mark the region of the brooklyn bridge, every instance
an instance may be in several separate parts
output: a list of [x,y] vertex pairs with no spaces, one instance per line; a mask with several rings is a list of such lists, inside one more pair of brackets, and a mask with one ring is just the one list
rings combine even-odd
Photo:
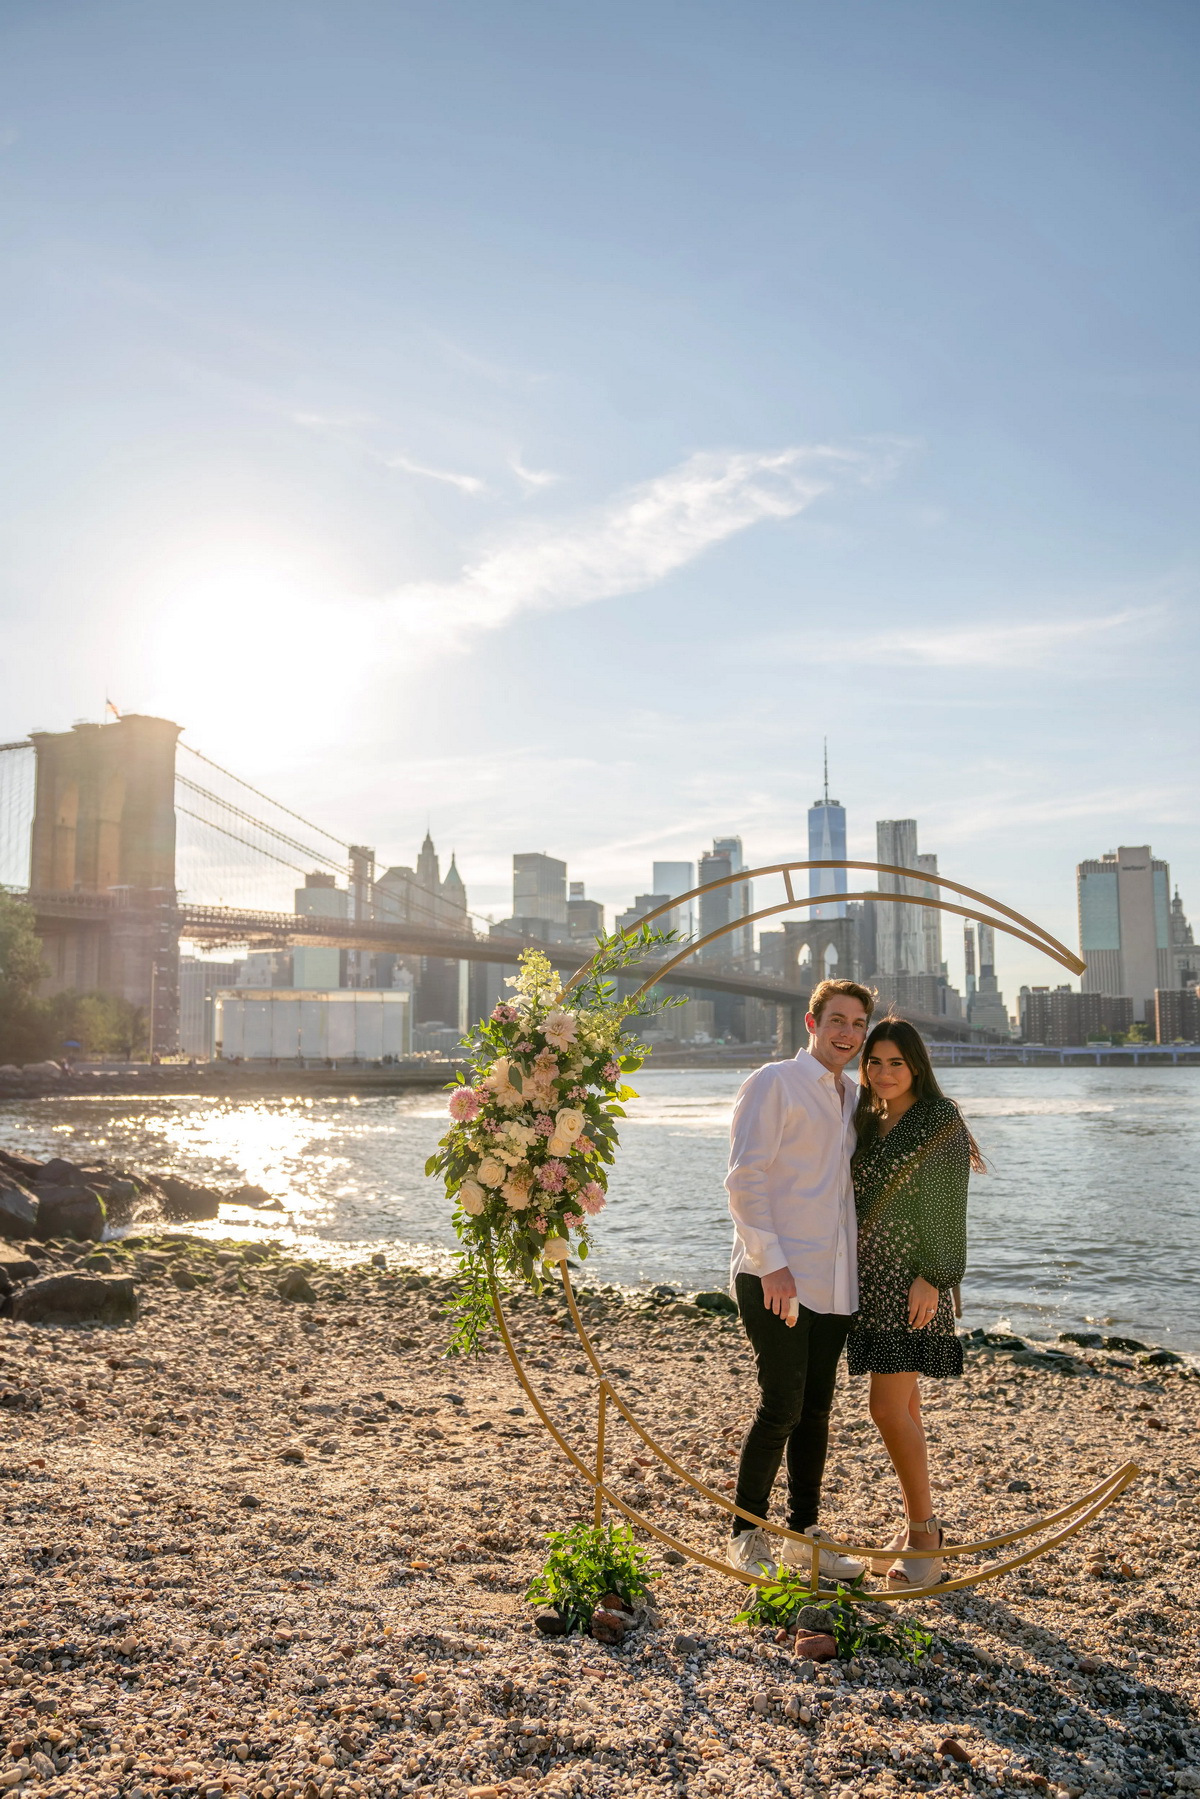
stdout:
[[[178,1041],[180,945],[253,952],[335,949],[426,963],[515,966],[523,949],[539,947],[566,976],[589,957],[591,941],[549,941],[531,934],[514,935],[466,913],[448,915],[442,895],[409,878],[401,895],[377,871],[373,849],[344,842],[185,743],[176,723],[144,715],[127,715],[103,724],[80,722],[67,732],[40,732],[0,746],[0,884],[29,901],[46,954],[46,989],[113,992],[147,1012],[152,1043],[167,1051]],[[812,933],[796,930],[782,973],[711,960],[678,965],[661,977],[667,987],[756,1000],[776,1009],[777,1040],[784,1049],[803,1041],[803,1019],[819,957],[812,956]],[[230,894],[262,888],[264,876],[286,881],[288,873],[346,891],[345,916],[265,909]],[[932,1038],[983,1043],[993,1040],[959,1020],[902,1008]],[[654,960],[629,967],[634,983],[654,974]]]

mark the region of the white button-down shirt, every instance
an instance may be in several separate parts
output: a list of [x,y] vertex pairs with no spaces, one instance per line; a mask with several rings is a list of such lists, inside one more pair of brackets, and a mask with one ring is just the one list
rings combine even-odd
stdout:
[[835,1076],[803,1048],[792,1060],[766,1064],[750,1075],[738,1092],[731,1125],[731,1151],[726,1186],[735,1229],[731,1277],[742,1271],[760,1276],[788,1267],[794,1277],[800,1304],[817,1313],[853,1314],[858,1304],[855,1211],[849,1165],[855,1142],[852,1119],[858,1095],[857,1083],[843,1074],[844,1097],[839,1101]]

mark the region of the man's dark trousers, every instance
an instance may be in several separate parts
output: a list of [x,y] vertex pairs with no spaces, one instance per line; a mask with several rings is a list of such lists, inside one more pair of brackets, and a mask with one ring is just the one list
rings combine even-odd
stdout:
[[[741,1272],[736,1279],[736,1294],[742,1321],[756,1358],[761,1401],[742,1445],[735,1496],[736,1503],[760,1517],[767,1517],[771,1490],[786,1451],[788,1482],[787,1528],[803,1532],[817,1522],[838,1362],[850,1331],[850,1315],[814,1313],[801,1304],[796,1324],[789,1326],[765,1305],[761,1279]],[[734,1518],[735,1533],[754,1528],[746,1519]]]

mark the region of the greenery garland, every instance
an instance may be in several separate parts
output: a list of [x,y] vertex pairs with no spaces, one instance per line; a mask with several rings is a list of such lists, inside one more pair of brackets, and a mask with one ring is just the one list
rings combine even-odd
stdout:
[[651,1016],[683,1000],[651,993],[635,1001],[618,997],[613,976],[679,936],[643,928],[600,939],[587,974],[564,1003],[557,975],[544,952],[525,950],[511,1000],[501,1001],[464,1042],[470,1069],[453,1083],[449,1105],[452,1125],[425,1167],[427,1175],[443,1175],[460,1248],[451,1353],[475,1353],[493,1320],[491,1282],[523,1282],[540,1294],[546,1269],[576,1254],[582,1262],[589,1252],[589,1223],[604,1208],[625,1100],[637,1096],[621,1077],[637,1071],[649,1051],[625,1026],[628,1018]]

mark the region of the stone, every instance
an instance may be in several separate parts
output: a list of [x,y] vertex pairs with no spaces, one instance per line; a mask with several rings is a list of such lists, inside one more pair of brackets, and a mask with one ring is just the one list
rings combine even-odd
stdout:
[[623,1611],[610,1610],[598,1606],[593,1614],[590,1625],[590,1633],[595,1641],[615,1646],[623,1642],[630,1623],[630,1615]]
[[71,1273],[41,1277],[16,1293],[12,1303],[12,1315],[15,1320],[28,1323],[77,1322],[84,1319],[94,1319],[107,1325],[136,1320],[138,1305],[133,1279],[128,1276]]
[[1101,1333],[1085,1331],[1065,1331],[1059,1333],[1058,1341],[1073,1344],[1080,1347],[1094,1349],[1103,1347],[1103,1337]]
[[172,1220],[199,1221],[217,1219],[222,1196],[213,1190],[172,1176],[158,1176],[155,1183],[162,1196],[162,1209],[165,1217]]
[[49,1160],[41,1167],[37,1176],[37,1185],[85,1187],[88,1183],[86,1176],[79,1166],[64,1159],[55,1157]]
[[228,1203],[256,1209],[284,1210],[282,1203],[258,1185],[244,1184],[228,1194]]
[[44,1240],[60,1237],[99,1241],[103,1236],[106,1212],[99,1194],[90,1188],[60,1184],[39,1184],[38,1197],[37,1235]]
[[185,1266],[179,1266],[170,1270],[170,1279],[179,1291],[191,1291],[197,1289],[199,1282],[190,1269]]
[[0,1276],[4,1277],[9,1284],[26,1281],[35,1277],[38,1272],[38,1263],[32,1259],[22,1250],[5,1241],[0,1240]]
[[1182,1365],[1184,1360],[1182,1356],[1163,1347],[1159,1347],[1138,1356],[1139,1363],[1144,1366],[1159,1367]]
[[285,1300],[315,1303],[317,1295],[302,1270],[293,1267],[284,1270],[276,1289],[279,1297]]
[[951,1737],[943,1740],[938,1747],[937,1754],[969,1766],[972,1760],[971,1755],[957,1739]]
[[623,1614],[632,1622],[635,1617],[633,1609],[623,1597],[612,1590],[602,1595],[597,1603],[599,1608]]
[[37,1160],[14,1151],[0,1149],[0,1170],[17,1176],[19,1182],[36,1184],[37,1177],[41,1173],[43,1165]]
[[735,1316],[739,1313],[736,1301],[724,1290],[705,1290],[696,1293],[694,1297],[695,1306],[707,1312],[717,1315]]
[[101,1251],[94,1251],[83,1257],[79,1263],[80,1267],[90,1272],[101,1273],[114,1273],[115,1265],[111,1256]]
[[669,1566],[676,1567],[684,1565],[687,1559],[685,1555],[676,1549],[668,1549],[663,1552],[662,1559]]
[[823,1633],[814,1633],[801,1630],[797,1632],[794,1642],[794,1651],[796,1655],[813,1663],[821,1663],[835,1660],[837,1656],[837,1645],[833,1636]]
[[695,1636],[683,1633],[679,1633],[674,1639],[672,1645],[672,1651],[677,1655],[686,1656],[696,1653],[700,1647],[700,1641]]
[[1150,1347],[1139,1340],[1122,1336],[1106,1336],[1103,1340],[1103,1346],[1105,1350],[1128,1353],[1143,1353],[1149,1351]]
[[1012,1479],[1007,1484],[1006,1491],[1013,1493],[1031,1493],[1033,1490],[1031,1483],[1022,1479]]
[[833,1612],[826,1607],[810,1604],[799,1609],[794,1621],[794,1627],[799,1630],[819,1634],[832,1634],[836,1622]]
[[377,1268],[386,1269],[387,1265],[387,1258],[385,1252],[377,1252],[371,1255],[370,1262],[371,1266]]
[[304,1465],[306,1460],[303,1450],[296,1446],[289,1446],[280,1453],[280,1461],[288,1465]]
[[557,1611],[547,1611],[536,1615],[534,1620],[535,1628],[541,1635],[548,1637],[560,1637],[567,1634],[567,1623]]
[[9,1241],[22,1241],[37,1235],[38,1201],[36,1197],[12,1177],[5,1175],[0,1180],[0,1234]]

